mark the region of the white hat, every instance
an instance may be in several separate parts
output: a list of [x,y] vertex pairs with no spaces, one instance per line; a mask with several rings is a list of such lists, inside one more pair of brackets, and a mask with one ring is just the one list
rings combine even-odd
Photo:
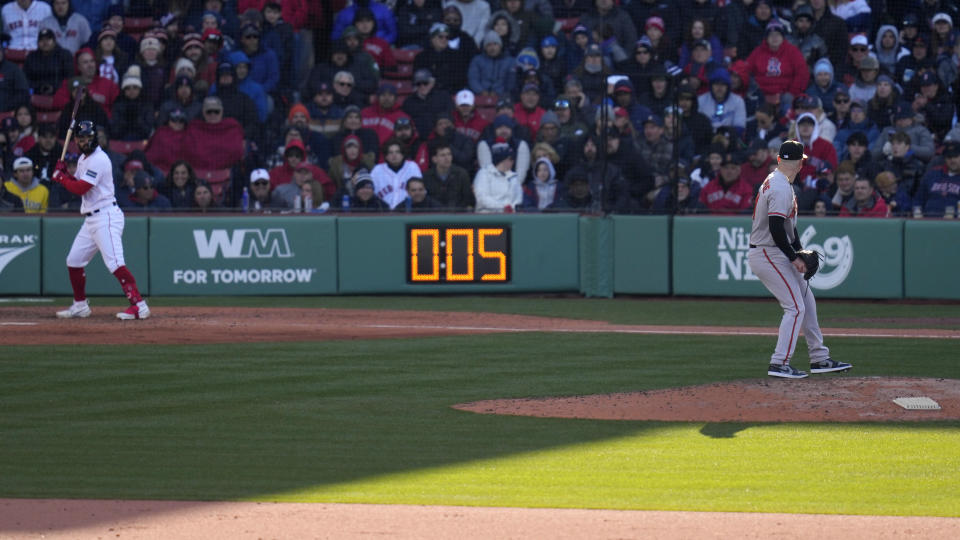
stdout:
[[16,170],[23,168],[33,168],[33,163],[31,159],[27,157],[23,156],[16,159],[13,164],[13,169]]
[[138,87],[142,89],[143,87],[142,81],[139,77],[130,75],[126,75],[122,80],[121,89],[125,89],[129,86],[134,86]]
[[945,21],[952,26],[952,18],[947,13],[941,12],[936,14],[932,18],[932,23],[934,24],[940,21]]
[[471,105],[471,106],[475,104],[475,96],[473,92],[469,89],[465,89],[460,91],[456,95],[455,102],[457,106],[462,105]]
[[869,44],[867,38],[863,34],[859,34],[850,39],[850,45],[859,45],[868,46]]
[[250,175],[250,180],[251,184],[259,180],[269,180],[269,174],[267,170],[263,168],[259,168],[252,171]]

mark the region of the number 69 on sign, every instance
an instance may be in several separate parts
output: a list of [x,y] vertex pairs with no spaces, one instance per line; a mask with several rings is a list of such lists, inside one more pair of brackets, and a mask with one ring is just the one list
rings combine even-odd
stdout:
[[429,226],[407,225],[407,283],[429,284],[436,283],[510,283],[510,227],[505,225],[485,226],[458,225],[454,226]]

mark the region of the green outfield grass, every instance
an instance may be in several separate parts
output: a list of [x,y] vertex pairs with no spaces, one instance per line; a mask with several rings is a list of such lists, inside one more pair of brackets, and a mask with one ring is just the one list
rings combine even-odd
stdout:
[[[335,342],[180,346],[4,346],[0,361],[0,497],[46,497],[217,500],[264,500],[548,507],[960,516],[960,422],[877,424],[761,424],[622,422],[487,416],[450,409],[454,403],[491,398],[587,394],[640,390],[763,377],[773,337],[523,334]],[[600,319],[621,323],[748,324],[773,326],[779,311],[773,303],[634,299],[604,300],[456,297],[446,298],[230,299],[229,305],[477,310]],[[960,379],[956,340],[843,338],[829,341],[834,356],[857,364],[853,375],[905,375]],[[823,326],[864,326],[832,319],[875,318],[878,326],[902,326],[919,317],[950,319],[960,316],[960,306],[822,302]],[[156,298],[153,306],[182,305],[187,300]],[[195,305],[210,305],[218,300],[192,299]]]

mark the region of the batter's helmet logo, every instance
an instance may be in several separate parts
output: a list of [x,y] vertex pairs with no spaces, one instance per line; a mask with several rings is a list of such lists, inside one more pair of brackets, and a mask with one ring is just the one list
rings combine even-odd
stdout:
[[213,259],[219,256],[226,259],[273,258],[290,258],[294,256],[284,229],[275,229],[234,229],[231,234],[225,229],[215,229],[210,231],[209,236],[205,230],[194,230],[193,234],[199,259]]
[[827,237],[821,245],[811,241],[816,234],[815,226],[809,225],[801,235],[801,243],[805,249],[817,251],[824,255],[824,259],[821,263],[820,270],[809,282],[812,288],[823,290],[832,289],[842,284],[848,276],[853,266],[854,260],[854,248],[849,236],[837,237]]

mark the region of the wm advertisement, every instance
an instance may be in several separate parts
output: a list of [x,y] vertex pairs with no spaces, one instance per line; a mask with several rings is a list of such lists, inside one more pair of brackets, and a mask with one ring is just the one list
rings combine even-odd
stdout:
[[[819,251],[824,256],[819,273],[809,282],[818,297],[857,298],[901,298],[903,293],[903,223],[899,220],[844,218],[817,218],[801,217],[797,228],[803,248]],[[675,218],[674,223],[673,252],[673,274],[674,294],[728,296],[732,295],[765,296],[770,294],[750,269],[747,260],[751,222],[750,216],[717,218],[711,217]]]
[[337,292],[336,219],[310,216],[290,216],[286,217],[228,218],[191,218],[171,220],[156,219],[151,222],[150,237],[151,285],[154,294],[171,295],[284,295],[333,294]]
[[40,232],[41,218],[25,217],[17,218],[0,218],[0,294],[40,294],[41,290],[40,270],[41,254]]

